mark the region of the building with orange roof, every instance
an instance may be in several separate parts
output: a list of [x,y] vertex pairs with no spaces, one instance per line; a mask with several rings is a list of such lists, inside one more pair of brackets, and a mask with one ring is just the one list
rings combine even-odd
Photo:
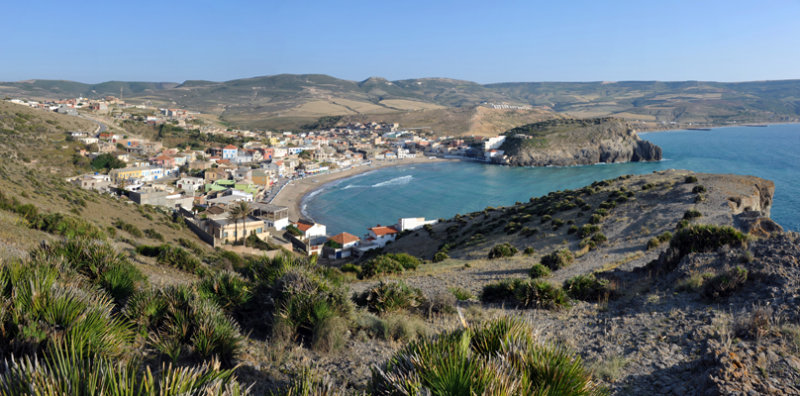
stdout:
[[322,255],[330,259],[340,259],[350,257],[352,254],[353,248],[357,246],[360,241],[360,238],[347,232],[343,232],[328,239],[323,248]]

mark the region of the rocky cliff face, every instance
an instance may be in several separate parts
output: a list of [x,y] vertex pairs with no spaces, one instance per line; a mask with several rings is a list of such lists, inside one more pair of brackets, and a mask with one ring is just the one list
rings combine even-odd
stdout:
[[585,165],[599,163],[608,163],[648,161],[656,161],[662,159],[662,151],[660,147],[638,137],[635,131],[623,121],[609,118],[600,118],[587,120],[552,120],[516,128],[506,132],[507,140],[501,148],[505,153],[502,163],[514,166],[558,166]]

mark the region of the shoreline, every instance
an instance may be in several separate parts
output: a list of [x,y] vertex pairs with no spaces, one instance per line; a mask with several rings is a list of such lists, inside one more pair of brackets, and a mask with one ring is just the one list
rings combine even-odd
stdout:
[[446,159],[435,157],[423,157],[418,158],[388,161],[379,161],[373,160],[371,165],[364,165],[346,169],[346,170],[316,175],[293,181],[286,185],[275,197],[272,201],[272,204],[289,207],[289,221],[296,221],[304,217],[301,210],[303,201],[311,194],[322,189],[327,185],[333,182],[383,168],[426,163],[458,161],[455,159]]

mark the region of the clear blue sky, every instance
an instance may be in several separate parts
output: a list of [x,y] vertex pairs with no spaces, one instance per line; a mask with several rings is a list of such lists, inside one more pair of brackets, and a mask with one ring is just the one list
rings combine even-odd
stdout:
[[203,1],[7,1],[3,7],[3,35],[0,39],[0,82],[38,78],[74,80],[91,83],[112,80],[181,82],[188,79],[224,80],[282,73],[320,73],[353,80],[376,76],[397,79],[424,77],[449,77],[486,83],[508,81],[691,80],[735,81],[800,78],[800,1],[702,1],[467,1]]

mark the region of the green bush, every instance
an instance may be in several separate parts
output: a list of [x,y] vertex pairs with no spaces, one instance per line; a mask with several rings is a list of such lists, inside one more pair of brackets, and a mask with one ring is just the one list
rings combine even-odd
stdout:
[[707,191],[705,187],[702,185],[697,185],[692,189],[692,193],[699,194],[704,193]]
[[148,334],[147,345],[174,362],[181,358],[218,359],[225,364],[230,366],[241,347],[242,338],[238,324],[225,314],[223,310],[212,300],[204,297],[186,286],[173,286],[162,290],[145,292],[134,295],[122,314],[130,320],[142,334]]
[[529,246],[524,249],[523,254],[524,254],[529,256],[534,254],[535,253],[535,249],[533,247]]
[[748,270],[740,266],[736,266],[706,281],[704,285],[703,294],[710,299],[714,300],[728,296],[738,289],[742,287],[747,280],[748,276]]
[[725,245],[729,245],[737,247],[742,245],[746,240],[746,236],[739,231],[729,226],[699,225],[690,225],[677,231],[670,241],[670,247],[678,250],[680,258],[692,252],[707,252],[714,251]]
[[415,257],[405,253],[390,254],[392,253],[377,256],[369,260],[362,265],[362,269],[360,273],[360,277],[365,279],[374,277],[380,275],[401,273],[405,271],[415,270],[421,264],[420,260]]
[[360,306],[365,307],[371,312],[381,314],[406,310],[412,310],[418,307],[425,302],[425,300],[420,289],[410,287],[401,281],[387,283],[381,282],[376,286],[369,289],[354,297],[355,302]]
[[165,244],[157,246],[140,245],[135,248],[138,254],[150,257],[156,257],[156,261],[161,264],[169,265],[178,269],[194,273],[201,269],[201,261],[182,248]]
[[111,246],[104,242],[84,239],[68,239],[48,244],[44,244],[30,253],[32,257],[43,260],[59,258],[71,268],[87,278],[93,283],[99,286],[111,295],[117,304],[121,305],[134,293],[137,288],[145,283],[145,277],[124,255],[118,252]]
[[119,219],[114,222],[114,226],[126,232],[132,236],[139,238],[143,238],[144,234],[141,230],[134,225],[123,221]]
[[550,269],[543,265],[538,263],[533,265],[529,271],[529,276],[534,279],[545,277],[549,276],[551,273]]
[[461,287],[453,287],[448,290],[455,296],[457,300],[462,301],[466,301],[470,300],[474,298],[473,294],[467,290]]
[[579,230],[577,236],[580,238],[584,238],[589,236],[600,231],[600,227],[598,225],[594,224],[584,224]]
[[482,324],[441,334],[437,337],[427,338],[411,343],[399,351],[379,368],[374,368],[371,383],[372,393],[380,395],[406,394],[411,395],[480,395],[484,394],[499,395],[601,395],[606,393],[592,378],[590,372],[584,368],[580,358],[561,347],[547,345],[537,341],[530,326],[517,319],[501,318]]
[[340,270],[345,273],[352,273],[358,275],[360,274],[362,270],[361,266],[350,263],[343,264]]
[[438,252],[434,254],[432,261],[435,263],[437,263],[445,260],[449,258],[449,256],[447,253],[440,251],[438,251]]
[[560,288],[542,280],[532,280],[515,279],[511,280],[505,280],[485,285],[481,295],[481,301],[485,303],[510,303],[525,308],[534,308],[557,309],[565,306],[569,303],[566,293]]
[[488,254],[488,258],[491,259],[514,256],[518,251],[518,249],[509,243],[505,243],[499,244],[491,248]]
[[224,272],[218,272],[210,276],[203,278],[197,285],[197,290],[200,295],[214,302],[229,314],[233,314],[239,311],[243,307],[248,304],[252,297],[252,292],[247,282],[234,273]]
[[147,229],[145,230],[144,231],[144,235],[151,239],[154,239],[163,242],[164,238],[162,234],[153,229]]
[[697,183],[698,181],[697,177],[695,176],[689,175],[691,176],[686,176],[685,180],[684,178],[684,183]]
[[579,275],[566,280],[564,284],[564,288],[569,296],[575,299],[592,302],[596,302],[609,297],[613,294],[614,290],[610,287],[610,282],[606,279],[597,278],[593,273],[586,275]]
[[554,271],[566,267],[574,261],[574,256],[569,250],[565,249],[561,249],[553,252],[549,254],[542,257],[540,263],[544,266]]
[[689,209],[691,210],[687,210],[684,214],[683,219],[690,220],[696,218],[702,217],[702,215],[698,210],[694,209]]
[[567,233],[569,234],[573,234],[577,233],[579,229],[577,225],[572,225],[568,228]]

